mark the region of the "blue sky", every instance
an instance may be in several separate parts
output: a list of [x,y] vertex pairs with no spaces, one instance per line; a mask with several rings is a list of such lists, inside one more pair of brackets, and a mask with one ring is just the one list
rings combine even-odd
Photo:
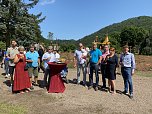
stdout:
[[61,39],[76,39],[76,40],[84,37],[85,36],[95,32],[102,28],[112,24],[115,23],[120,22],[129,18],[140,16],[152,16],[152,0],[40,0],[40,1],[37,6],[30,10],[30,13],[39,14],[37,13],[41,12],[44,14],[41,16],[46,16],[46,19],[40,24],[43,37],[47,37],[48,36],[48,32],[53,32],[54,34],[54,38]]

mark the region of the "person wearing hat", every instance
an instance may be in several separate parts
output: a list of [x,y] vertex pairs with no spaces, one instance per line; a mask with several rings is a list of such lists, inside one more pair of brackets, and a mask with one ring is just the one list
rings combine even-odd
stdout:
[[99,71],[99,63],[101,62],[102,58],[102,52],[97,48],[97,44],[95,43],[93,43],[93,46],[91,51],[90,52],[90,69],[89,82],[90,84],[88,89],[91,89],[93,86],[93,71],[95,71],[96,81],[95,87],[95,91],[99,90],[98,89],[99,79],[98,69]]
[[128,85],[129,87],[130,98],[133,98],[133,90],[132,77],[133,73],[134,75],[135,65],[135,59],[134,54],[133,54],[129,52],[129,48],[128,45],[124,45],[126,46],[123,46],[123,52],[120,57],[121,72],[123,77],[124,83],[124,89],[123,93],[126,94],[128,94]]
[[45,72],[44,75],[44,83],[43,84],[45,85],[43,85],[45,89],[47,86],[48,74],[50,78],[50,71],[49,67],[47,63],[50,62],[54,62],[55,60],[55,56],[53,52],[53,48],[50,46],[49,46],[46,53],[44,53],[43,57],[42,55],[42,60],[44,63]]

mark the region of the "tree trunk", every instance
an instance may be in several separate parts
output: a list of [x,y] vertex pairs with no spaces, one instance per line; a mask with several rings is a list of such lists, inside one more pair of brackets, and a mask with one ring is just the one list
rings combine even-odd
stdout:
[[5,40],[6,38],[6,51],[7,49],[10,45],[10,39],[9,30],[7,30],[6,36]]

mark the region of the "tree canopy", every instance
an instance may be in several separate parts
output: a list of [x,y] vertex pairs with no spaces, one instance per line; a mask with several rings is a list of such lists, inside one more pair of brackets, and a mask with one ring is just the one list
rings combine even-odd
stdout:
[[41,33],[39,23],[40,23],[46,18],[41,18],[42,13],[37,14],[39,15],[30,14],[28,11],[29,9],[34,7],[38,2],[38,0],[28,0],[28,3],[23,0],[0,0],[0,36],[0,40],[1,40],[7,43],[6,44],[7,48],[10,44],[10,40],[12,39],[16,39],[20,45],[24,45],[25,46],[30,44],[34,42],[39,42],[44,37],[40,35],[42,34]]
[[[152,17],[146,16],[142,16],[138,17],[132,18],[126,20],[119,23],[116,23],[101,29],[100,30],[85,37],[77,41],[78,42],[76,43],[81,42],[86,46],[91,46],[92,43],[95,39],[97,35],[99,37],[98,41],[101,42],[102,42],[107,34],[108,34],[110,42],[111,42],[111,46],[116,48],[117,50],[121,50],[121,46],[127,43],[128,45],[132,47],[132,48],[136,48],[140,54],[152,55]],[[133,50],[135,49],[131,49]]]

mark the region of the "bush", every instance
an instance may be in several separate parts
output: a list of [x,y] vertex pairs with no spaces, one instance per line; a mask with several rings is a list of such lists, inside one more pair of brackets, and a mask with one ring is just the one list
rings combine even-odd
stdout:
[[6,49],[6,44],[4,42],[0,41],[0,48],[2,49]]
[[147,47],[147,46],[142,50],[142,54],[145,55],[152,55],[152,47]]

